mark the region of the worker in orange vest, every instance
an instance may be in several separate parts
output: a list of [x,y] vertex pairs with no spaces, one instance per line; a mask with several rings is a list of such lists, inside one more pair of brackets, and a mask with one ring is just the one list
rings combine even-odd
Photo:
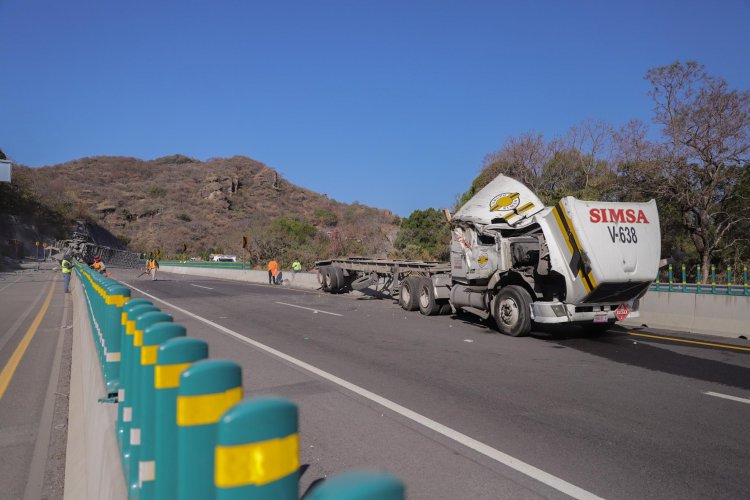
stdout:
[[159,267],[158,260],[157,262],[156,258],[151,258],[147,263],[147,270],[148,274],[150,274],[152,280],[156,280],[156,272]]
[[101,274],[105,274],[106,272],[106,267],[100,257],[98,255],[94,257],[94,261],[92,265],[91,264],[91,268],[95,270]]
[[277,276],[279,272],[279,266],[276,260],[272,259],[268,264],[268,272],[269,284],[277,284]]

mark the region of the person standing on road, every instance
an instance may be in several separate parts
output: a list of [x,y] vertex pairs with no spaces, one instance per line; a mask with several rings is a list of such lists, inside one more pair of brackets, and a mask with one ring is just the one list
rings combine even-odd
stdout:
[[296,274],[301,271],[302,267],[300,262],[297,260],[295,260],[292,265],[293,274]]
[[66,254],[61,261],[61,270],[63,278],[64,289],[64,293],[70,293],[69,289],[69,285],[71,277],[72,269],[72,264],[70,261],[70,256]]
[[275,259],[272,259],[268,264],[268,272],[269,284],[276,284],[276,277],[278,274],[279,265]]
[[148,261],[147,266],[147,270],[148,272],[151,276],[151,280],[154,281],[156,280],[156,276],[157,270],[159,267],[158,260],[157,262],[156,258],[153,258]]

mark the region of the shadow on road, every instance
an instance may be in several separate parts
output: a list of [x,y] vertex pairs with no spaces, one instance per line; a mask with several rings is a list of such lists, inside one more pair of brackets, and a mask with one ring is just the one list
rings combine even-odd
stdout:
[[[549,327],[532,332],[532,336],[557,348],[568,348],[607,359],[614,362],[698,380],[750,390],[750,368],[740,366],[685,353],[680,353],[668,348],[674,346],[674,342],[636,337],[631,336],[628,330],[615,326],[604,334],[592,335],[584,332],[582,328],[557,326],[553,328]],[[708,350],[734,356],[750,356],[750,353],[739,351],[728,351],[720,347],[690,345],[697,353]]]

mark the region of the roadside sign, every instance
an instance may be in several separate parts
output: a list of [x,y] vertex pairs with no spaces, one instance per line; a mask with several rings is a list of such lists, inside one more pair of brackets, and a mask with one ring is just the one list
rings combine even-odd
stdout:
[[622,321],[623,320],[629,315],[630,311],[626,304],[622,304],[621,306],[616,309],[615,314],[618,320]]
[[5,182],[10,183],[12,179],[11,178],[11,162],[4,160],[0,160],[0,182]]
[[36,241],[35,244],[37,247],[41,244],[40,243],[39,241]]

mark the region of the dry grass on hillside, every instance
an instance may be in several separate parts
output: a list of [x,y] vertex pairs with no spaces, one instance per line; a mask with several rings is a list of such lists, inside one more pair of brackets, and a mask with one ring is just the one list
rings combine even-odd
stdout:
[[177,254],[187,245],[187,255],[196,255],[209,249],[222,249],[225,253],[242,254],[242,236],[262,235],[273,219],[283,217],[314,225],[318,232],[315,253],[323,253],[312,258],[325,258],[344,251],[354,249],[368,255],[384,255],[390,252],[398,221],[390,212],[357,204],[344,204],[287,182],[273,169],[251,159],[239,156],[202,162],[179,155],[148,161],[126,157],[93,157],[27,171],[36,192],[65,210],[74,218],[87,218],[103,226],[128,244],[132,250],[147,252],[159,247],[166,254]]

